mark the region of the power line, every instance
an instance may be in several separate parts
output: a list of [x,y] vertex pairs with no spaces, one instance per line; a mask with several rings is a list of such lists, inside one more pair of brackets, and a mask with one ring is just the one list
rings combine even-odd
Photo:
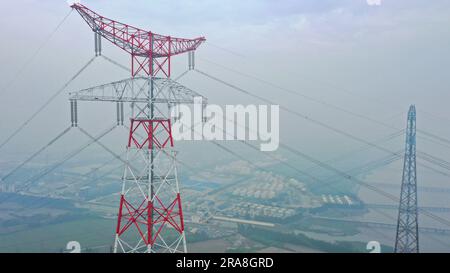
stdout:
[[[206,62],[222,68],[226,70],[245,77],[249,78],[280,90],[290,94],[292,94],[325,106],[339,111],[365,120],[384,127],[389,129],[393,129],[398,130],[398,128],[387,123],[370,117],[365,115],[360,114],[334,104],[325,101],[320,99],[315,98],[305,94],[298,91],[295,91],[269,81],[260,77],[248,74],[237,70],[207,59],[198,57],[202,60]],[[450,145],[450,140],[443,138],[424,131],[417,130],[424,134],[435,138]],[[429,141],[431,140],[425,139]],[[446,145],[444,146],[450,147]]]
[[383,122],[361,114],[351,111],[347,109],[327,102],[323,100],[312,97],[304,93],[298,92],[279,85],[271,82],[260,77],[254,76],[225,66],[209,60],[202,58],[198,58],[204,61],[215,65],[239,75],[252,79],[285,92],[308,100],[345,113],[354,116],[371,122],[390,129],[398,130],[398,128]]
[[[306,115],[282,105],[279,105],[280,109],[281,109],[287,112],[303,119],[339,134],[358,142],[360,142],[373,147],[381,151],[394,155],[398,155],[388,149],[359,137],[320,121],[312,118]],[[216,77],[196,69],[193,70],[197,72],[202,75],[206,76],[206,77],[223,84],[235,90],[255,98],[272,105],[278,105],[278,104],[266,98],[239,87],[233,84],[227,82]],[[425,164],[424,167],[428,168]]]
[[8,83],[1,89],[0,93],[2,93],[11,86],[20,74],[22,74],[27,66],[30,65],[37,56],[46,45],[56,33],[60,28],[73,11],[71,9],[64,18],[59,22],[55,28],[45,39],[39,46],[36,50],[30,57],[16,72]]
[[[231,88],[267,103],[274,105],[279,105],[280,109],[281,109],[296,116],[311,122],[342,135],[359,142],[369,145],[386,152],[386,149],[375,144],[367,141],[361,138],[355,136],[342,130],[329,125],[318,120],[312,118],[299,112],[278,104],[270,100],[246,90],[206,73],[199,70],[195,69],[196,72],[218,82],[219,82]],[[391,153],[390,151],[387,152]]]
[[[231,149],[230,152],[232,152]],[[235,152],[234,154],[236,154]]]
[[[116,126],[115,124],[111,127],[100,134],[94,139],[92,139],[84,145],[78,149],[73,151],[60,161],[54,164],[54,165],[47,169],[42,171],[36,175],[35,175],[23,182],[24,186],[23,184],[17,191],[25,191],[30,187],[32,183],[34,183],[54,170],[75,156],[95,142],[99,139],[100,139],[113,130]],[[7,198],[1,201],[5,202],[11,199],[12,198]]]
[[[365,145],[364,145],[359,148],[349,152],[345,153],[342,154],[332,158],[332,159],[324,161],[326,163],[330,164],[338,161],[342,161],[342,160],[350,157],[360,152],[365,151],[371,148],[371,146]],[[406,130],[401,130],[397,132],[381,138],[373,141],[371,142],[378,144],[384,143],[403,135],[405,131]],[[310,171],[314,170],[318,168],[318,166],[314,166],[312,167],[307,169],[306,171]]]
[[67,82],[56,92],[41,106],[27,119],[10,135],[0,144],[0,149],[4,146],[15,136],[21,131],[40,113],[60,94],[88,67],[94,60],[97,57],[93,57]]
[[[122,159],[122,155],[119,155],[110,149],[105,145],[99,141],[99,138],[94,137],[81,127],[78,127],[80,131],[84,134],[94,142],[95,142],[104,149],[108,152],[112,154],[114,157],[114,159],[119,159],[122,163],[126,163],[126,161]],[[40,153],[45,149],[56,141],[56,140],[52,141],[46,146],[37,153],[27,160],[22,164],[13,171],[15,171],[33,159],[36,155]],[[108,61],[115,65],[120,66],[121,66],[119,63],[105,56],[104,58]],[[184,76],[189,71],[185,71],[177,77],[175,78],[178,79]],[[86,148],[87,148],[87,146],[83,146],[80,148],[76,150],[80,152]],[[154,135],[158,135],[162,132],[158,132]],[[62,165],[65,161],[64,162],[60,162],[61,164],[59,165]],[[127,68],[121,67],[123,68],[128,70]],[[60,135],[57,139],[61,137]],[[94,182],[98,180],[98,179],[94,181]],[[46,175],[45,173],[44,176]],[[8,200],[3,200],[6,201]]]
[[[235,153],[230,150],[226,148],[222,145],[218,145],[219,147],[232,154],[235,156],[236,156],[244,160],[249,161],[245,158],[244,158],[236,153]],[[257,149],[257,148],[252,145],[249,146],[251,146]],[[115,168],[111,171],[115,171],[116,170]],[[180,162],[179,159],[178,162]],[[183,165],[185,165],[184,163]]]
[[[344,87],[342,87],[337,84],[326,79],[322,77],[320,81],[320,83],[318,81],[309,77],[308,77],[304,75],[296,74],[291,76],[293,77],[291,78],[298,78],[300,77],[306,80],[314,82],[318,86],[317,82],[318,83],[324,86],[324,85],[341,92],[346,94],[352,97],[359,97],[359,98],[372,104],[376,102],[380,105],[384,106],[388,104],[397,108],[402,107],[402,106],[393,103],[392,101],[388,100],[383,100],[378,97],[372,97],[364,96],[356,92],[350,90]],[[267,66],[267,64],[262,62],[260,62],[260,60],[251,59],[252,62],[259,61],[260,65],[265,66]],[[226,52],[230,51],[229,50],[225,48],[218,48]],[[242,54],[238,53],[236,54],[232,54],[238,56]]]
[[[225,148],[226,147],[223,147],[225,151],[226,151],[236,156],[237,156],[242,159],[242,157],[241,157],[235,153],[230,150]],[[259,98],[264,100],[266,99],[263,98]],[[222,145],[218,144],[219,147],[222,147],[220,146]]]
[[[230,152],[233,154],[233,152],[230,150],[227,151]],[[235,154],[236,153],[234,153],[234,154]]]
[[101,56],[107,61],[120,68],[128,72],[131,72],[131,70],[127,67],[112,59],[108,57],[103,54]]
[[[215,64],[235,72],[260,81],[273,86],[279,89],[285,90],[287,92],[295,94],[317,102],[334,108],[359,117],[379,124],[392,129],[398,129],[394,127],[380,121],[375,120],[365,116],[352,112],[338,106],[333,105],[320,100],[315,99],[297,92],[284,88],[262,79],[237,71],[233,69],[227,68],[219,64]],[[131,71],[128,68],[115,61],[108,57],[104,56],[105,59],[111,63],[127,71]],[[239,87],[234,86],[230,86],[231,85],[214,77],[214,80],[218,80],[225,84],[235,89]],[[374,142],[365,142],[366,145],[377,147],[378,149],[378,145],[374,146]],[[392,137],[398,136],[398,135],[405,130],[402,130],[393,134]],[[186,71],[176,78],[177,80],[184,76],[188,71]],[[257,97],[262,100],[265,100],[265,98]],[[395,156],[399,156],[401,154],[394,154]],[[204,73],[197,70],[197,72],[204,74]],[[240,91],[246,91],[241,89]],[[250,94],[247,91],[246,94]],[[288,108],[284,107],[286,111],[286,109]],[[213,77],[208,75],[206,76]],[[269,103],[274,104],[270,102],[270,100]]]
[[438,166],[442,168],[450,171],[450,162],[444,160],[429,154],[425,152],[419,151],[417,151],[417,154],[420,158],[425,160],[426,161]]
[[[337,174],[346,179],[351,180],[391,200],[398,203],[398,198],[395,196],[382,190],[377,187],[360,180],[355,177],[337,169],[314,158],[288,146],[280,143],[280,146],[289,151],[304,158],[313,163],[325,169],[327,169]],[[450,221],[435,215],[433,213],[426,211],[422,209],[420,212],[437,221],[450,227]],[[212,142],[217,146],[241,159],[246,161],[260,170],[260,167],[256,165],[247,159],[231,151],[218,143],[214,141]],[[266,155],[278,161],[287,166],[291,165],[267,153]],[[256,150],[261,152],[258,148],[252,145],[245,141],[239,141]],[[317,181],[321,182],[322,181],[313,176],[307,173],[307,175]],[[299,171],[298,169],[294,167],[297,170],[302,174],[305,174],[303,171]],[[331,183],[326,185],[334,187]],[[249,129],[248,127],[245,128]]]
[[209,41],[206,41],[205,43],[213,47],[229,53],[236,56],[243,58],[246,58],[246,56],[233,50],[230,50],[218,45],[214,44]]
[[32,177],[25,181],[25,185],[20,188],[20,190],[22,190],[28,188],[30,184],[37,181],[46,175],[66,162],[97,141],[109,133],[114,129],[116,128],[116,125],[113,126],[107,129],[93,139],[92,139],[83,146],[80,148],[72,152],[68,155],[62,160],[58,162],[51,167],[46,170],[43,171],[37,175]]
[[14,173],[32,160],[37,156],[40,154],[53,144],[67,133],[73,127],[68,127],[65,129],[49,142],[36,152],[20,164],[4,176],[3,177],[0,181],[1,182],[3,182]]
[[438,136],[429,132],[421,130],[418,129],[417,132],[418,132],[432,138],[437,140],[446,144],[448,144],[444,146],[450,147],[450,146],[447,145],[450,145],[450,140],[447,139],[441,136]]
[[[331,171],[346,179],[351,180],[397,203],[399,200],[397,197],[376,187],[358,179],[357,178],[316,159],[306,154],[287,145],[280,144],[280,146],[294,154],[295,154],[323,168]],[[399,155],[393,152],[378,145],[369,142],[363,139],[359,138],[323,123],[319,121],[314,120],[306,116],[288,108],[284,107],[280,105],[280,108],[284,109],[284,110],[325,127],[336,132],[338,132],[351,138],[359,141],[389,153],[393,155]],[[241,92],[251,96],[259,99],[270,104],[277,104],[265,98],[238,87],[232,84],[226,82],[208,74],[195,69],[198,72],[203,75],[219,82]],[[450,221],[435,215],[427,211],[420,210],[421,213],[445,225],[450,226]]]
[[89,138],[93,140],[95,142],[105,150],[115,157],[117,160],[121,161],[121,162],[126,164],[126,160],[125,160],[119,155],[113,151],[105,145],[102,142],[98,141],[98,138],[93,136],[87,132],[87,131],[80,127],[78,127],[81,132]]
[[[375,169],[381,167],[388,165],[400,159],[402,157],[398,156],[394,156],[390,155],[370,162],[345,171],[345,172],[350,174],[354,176],[362,174]],[[336,183],[335,181],[336,181],[334,176],[330,176],[327,178],[325,178],[325,181],[330,181],[330,183]],[[315,187],[311,189],[316,190],[323,188],[325,186],[329,185],[329,183],[325,183],[327,184],[320,184]],[[339,179],[338,181],[337,183],[339,183]]]

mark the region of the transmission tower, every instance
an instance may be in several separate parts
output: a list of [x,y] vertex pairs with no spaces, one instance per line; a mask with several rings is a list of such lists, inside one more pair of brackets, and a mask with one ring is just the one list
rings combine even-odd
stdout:
[[80,14],[95,34],[95,56],[101,55],[101,38],[105,39],[131,55],[131,78],[70,93],[72,120],[72,126],[78,126],[77,101],[104,101],[116,103],[118,126],[124,126],[124,103],[130,103],[131,113],[124,172],[123,173],[115,240],[113,252],[187,252],[182,206],[177,173],[176,156],[172,135],[170,115],[171,109],[181,103],[185,104],[194,103],[194,98],[202,96],[170,79],[171,73],[171,56],[189,52],[189,69],[193,69],[194,52],[206,38],[186,39],[160,35],[106,18],[78,3],[70,6]]
[[416,160],[416,110],[414,105],[411,105],[409,109],[407,121],[406,138],[403,173],[400,200],[398,220],[396,237],[395,248],[395,253],[419,253],[418,216],[417,191]]

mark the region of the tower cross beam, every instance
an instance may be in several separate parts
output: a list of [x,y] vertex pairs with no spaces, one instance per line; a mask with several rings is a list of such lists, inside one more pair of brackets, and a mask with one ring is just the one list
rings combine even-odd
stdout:
[[[141,72],[148,76],[156,76],[159,74],[169,79],[171,70],[171,64],[170,57],[188,52],[194,51],[205,41],[205,37],[201,37],[190,39],[167,36],[158,34],[110,19],[96,13],[80,3],[75,3],[70,7],[76,10],[94,32],[126,52],[131,55],[132,71],[132,77],[136,76]],[[100,43],[100,38],[96,43]]]

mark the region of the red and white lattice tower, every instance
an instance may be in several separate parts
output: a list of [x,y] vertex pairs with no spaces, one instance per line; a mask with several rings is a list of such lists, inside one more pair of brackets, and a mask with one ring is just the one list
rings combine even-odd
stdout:
[[194,97],[200,97],[200,95],[170,79],[172,56],[188,52],[190,64],[189,69],[193,68],[193,53],[201,43],[205,41],[204,37],[193,39],[174,38],[142,30],[101,16],[81,4],[75,4],[70,6],[77,11],[88,24],[95,34],[96,55],[101,55],[101,38],[108,40],[131,55],[131,78],[70,93],[73,126],[77,126],[77,101],[102,101],[117,102],[117,125],[123,125],[124,117],[124,103],[131,103],[131,114],[125,168],[123,175],[114,247],[114,252],[187,252],[182,205],[177,174],[176,157],[171,129],[170,110],[178,104],[194,103]]

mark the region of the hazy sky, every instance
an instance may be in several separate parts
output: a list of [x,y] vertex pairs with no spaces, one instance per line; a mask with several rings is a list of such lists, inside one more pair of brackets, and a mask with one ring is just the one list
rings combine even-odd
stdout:
[[[277,102],[307,116],[359,138],[372,142],[396,131],[367,120],[367,118],[383,122],[397,128],[405,128],[406,114],[410,104],[415,103],[418,111],[417,128],[450,139],[450,75],[450,0],[161,0],[87,0],[81,2],[104,16],[162,34],[183,37],[206,36],[207,42],[196,52],[197,68],[229,82]],[[50,40],[46,40],[70,10],[65,0],[1,0],[0,85],[0,144],[5,139],[81,68],[94,55],[93,34],[79,15],[73,11]],[[70,124],[68,92],[126,78],[129,74],[98,58],[92,65],[6,146],[0,149],[0,168],[5,172],[5,165],[11,168],[36,151]],[[280,129],[281,141],[305,153],[324,161],[361,148],[364,144],[282,111]],[[262,103],[191,72],[179,82],[207,97],[212,104],[255,104]],[[93,103],[79,103],[79,125],[95,135],[116,121],[114,105],[103,106]],[[212,164],[225,154],[211,144],[196,144],[180,152],[180,157],[193,165]],[[53,148],[34,161],[43,162],[48,155],[56,161],[89,140],[74,129]],[[365,177],[366,181],[401,183],[401,160],[381,172],[374,172]],[[418,167],[419,186],[448,186],[448,177]],[[338,160],[335,165],[344,171],[387,154],[367,149],[352,161]],[[120,155],[125,149],[126,131],[119,128],[102,141]],[[449,148],[418,139],[418,149],[450,161]],[[120,50],[104,42],[103,54],[127,65],[130,61],[128,56]],[[230,68],[259,78],[302,94],[295,96],[259,81],[231,72],[223,67]],[[178,75],[187,69],[187,56],[174,58],[173,74]],[[395,152],[403,150],[404,135],[388,143],[383,146]],[[292,155],[290,163],[303,170],[310,168],[313,164]],[[82,155],[93,163],[101,153],[111,157],[97,146],[97,153],[90,150]],[[252,153],[238,143],[233,148],[244,156]],[[253,154],[251,161],[268,160],[259,154]],[[322,176],[337,176],[334,172]]]
[[[369,5],[366,0],[247,0],[212,1],[208,0],[174,1],[159,0],[113,1],[98,0],[81,2],[102,15],[163,34],[186,37],[206,36],[208,42],[200,48],[197,55],[197,67],[251,90],[312,117],[364,138],[372,140],[393,132],[387,129],[329,107],[287,94],[274,88],[231,73],[211,63],[211,61],[267,80],[326,102],[372,118],[388,122],[398,127],[404,127],[406,111],[411,103],[415,103],[419,111],[418,123],[421,128],[446,137],[450,136],[450,116],[448,87],[450,83],[447,70],[450,60],[450,2],[445,0],[382,0],[380,5]],[[0,140],[2,140],[72,76],[93,54],[93,35],[79,15],[74,11],[52,38],[18,76],[13,77],[70,10],[66,1],[46,0],[3,1],[1,21],[3,38],[0,47],[0,87],[1,93]],[[127,73],[112,68],[101,60],[96,62],[12,142],[5,151],[27,154],[68,125],[69,115],[67,92],[97,84],[127,77]],[[335,153],[350,150],[356,143],[303,120],[281,113],[281,139],[324,159],[333,157]],[[206,96],[214,103],[260,103],[194,74],[181,81]],[[90,125],[115,121],[114,111],[86,111],[82,109],[82,121]],[[128,65],[129,59],[121,51],[105,44],[103,53]],[[175,63],[175,75],[186,69],[186,59],[180,56]],[[12,78],[12,83],[6,90],[2,89]]]

